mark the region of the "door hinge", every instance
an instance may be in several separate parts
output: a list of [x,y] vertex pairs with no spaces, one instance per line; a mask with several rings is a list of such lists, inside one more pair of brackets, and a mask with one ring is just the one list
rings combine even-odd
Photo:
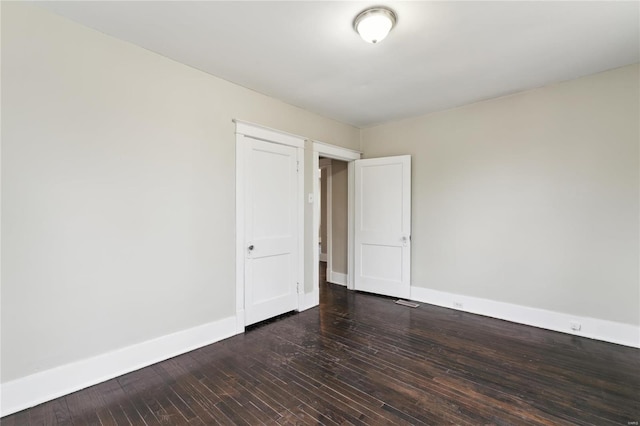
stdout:
[[296,160],[296,171],[299,172],[299,168],[300,162],[299,160]]
[[301,283],[297,282],[297,293],[300,294],[300,284]]

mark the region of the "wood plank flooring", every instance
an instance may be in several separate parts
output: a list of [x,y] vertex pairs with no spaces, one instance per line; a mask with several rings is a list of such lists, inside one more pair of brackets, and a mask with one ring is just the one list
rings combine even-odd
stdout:
[[395,305],[392,299],[347,291],[341,286],[321,284],[321,306],[299,314],[288,315],[249,329],[246,333],[117,378],[2,419],[1,426],[26,425],[232,425],[345,424],[360,425],[406,424],[515,425],[637,425],[640,418],[640,350],[515,324],[424,304],[415,309]]

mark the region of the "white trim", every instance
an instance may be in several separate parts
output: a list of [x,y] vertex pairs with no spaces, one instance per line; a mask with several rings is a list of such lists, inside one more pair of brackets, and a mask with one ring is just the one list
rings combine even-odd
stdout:
[[235,180],[236,197],[235,201],[236,207],[236,300],[237,333],[243,333],[245,326],[244,297],[244,255],[245,227],[244,193],[245,183],[244,174],[245,162],[244,135],[240,134],[236,134],[236,144],[235,148],[236,154],[236,182]]
[[327,276],[327,281],[331,283],[340,285],[347,286],[347,281],[348,275],[343,273],[340,273],[332,271],[328,271]]
[[304,147],[297,147],[298,174],[297,189],[297,214],[298,234],[297,238],[298,242],[297,270],[298,294],[298,312],[305,301],[305,287],[304,272],[305,267],[304,263],[305,259],[304,240],[305,220],[305,206],[306,202],[305,197],[305,180],[304,157],[305,152]]
[[2,384],[2,412],[0,416],[5,416],[125,374],[230,337],[236,334],[236,317],[229,317],[164,336],[90,358],[47,370]]
[[[584,317],[508,303],[438,291],[419,287],[411,286],[411,299],[422,302],[513,322],[603,341],[632,347],[640,348],[640,326],[610,321],[589,317]],[[581,331],[575,331],[569,327],[572,322],[581,323]]]
[[[327,271],[331,271],[333,268],[333,237],[332,204],[332,166],[331,159],[323,158],[320,162],[320,167],[323,171],[324,178],[326,179],[326,185],[327,189],[326,194],[326,201],[324,205],[321,205],[321,209],[325,210],[326,225],[325,223],[327,237],[326,246],[326,253],[324,261],[327,261]],[[322,260],[322,252],[320,255],[320,260]]]
[[317,141],[313,141],[313,151],[318,152],[321,156],[333,159],[344,161],[351,161],[359,159],[362,157],[362,152],[340,147],[322,142]]
[[293,146],[299,148],[304,148],[305,138],[300,136],[281,131],[257,124],[239,120],[233,118],[233,121],[236,125],[236,134],[240,134],[254,138],[264,140],[270,142]]
[[[320,193],[319,156],[315,151],[312,156],[312,172],[313,184],[314,202],[313,206],[312,241],[313,246],[312,257],[312,292],[307,294],[316,294],[318,297],[318,305],[319,303],[319,267],[320,255],[318,247],[319,247],[319,240],[320,206],[317,200],[319,200]],[[308,306],[306,303],[298,308],[302,311],[316,305]],[[306,298],[304,302],[308,302]],[[305,292],[305,299],[307,296]]]
[[347,209],[348,213],[348,222],[347,227],[348,237],[347,260],[347,288],[351,290],[355,290],[355,253],[354,249],[355,235],[355,161],[348,162],[348,205]]

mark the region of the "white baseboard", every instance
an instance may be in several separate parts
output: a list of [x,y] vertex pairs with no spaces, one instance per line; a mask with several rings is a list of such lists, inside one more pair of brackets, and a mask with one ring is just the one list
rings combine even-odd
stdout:
[[[417,301],[513,322],[613,343],[638,348],[640,347],[640,327],[628,324],[609,321],[588,317],[584,317],[496,301],[411,286],[411,299]],[[582,326],[578,332],[571,329],[570,323],[578,323]]]
[[236,317],[230,317],[154,339],[90,358],[51,369],[1,384],[1,408],[0,417],[17,412],[139,369],[224,339],[236,335]]
[[299,300],[299,307],[298,311],[301,312],[319,305],[319,293],[316,288],[315,292],[305,293]]
[[328,271],[327,276],[327,280],[328,282],[340,285],[346,286],[347,284],[347,274],[340,273],[332,271]]
[[322,262],[327,262],[327,253],[320,253],[319,256],[319,260]]

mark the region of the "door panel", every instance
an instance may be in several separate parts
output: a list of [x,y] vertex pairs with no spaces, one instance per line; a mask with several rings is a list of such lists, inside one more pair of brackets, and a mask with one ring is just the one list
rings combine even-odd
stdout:
[[362,243],[362,255],[361,253],[363,277],[380,280],[390,280],[394,282],[400,282],[402,279],[402,247],[395,247]]
[[293,147],[247,138],[245,194],[245,324],[249,325],[298,308],[297,289],[298,234],[297,211],[298,207],[297,174],[297,149]]
[[397,234],[402,232],[402,214],[403,210],[402,199],[402,192],[397,190],[402,187],[402,164],[381,165],[361,166],[361,175],[362,207],[361,211],[362,229],[367,231],[379,233],[386,232]]
[[295,177],[291,183],[292,161],[295,163],[296,148],[288,147],[260,141],[254,140],[249,173],[253,178],[249,182],[252,187],[253,204],[257,213],[253,218],[254,241],[261,238],[269,239],[279,235],[287,236],[291,234],[292,214],[291,209],[287,208],[290,204],[291,191],[285,189],[295,183]]
[[292,267],[290,254],[279,255],[252,259],[252,272],[254,276],[254,282],[261,284],[252,286],[252,298],[254,305],[273,300],[288,295],[290,291],[290,287],[287,283],[291,281],[291,277],[286,277],[289,279],[282,279],[283,275],[281,271],[289,271]]
[[386,295],[406,298],[410,298],[410,249],[411,219],[411,160],[409,155],[402,156],[360,160],[355,160],[355,289]]

